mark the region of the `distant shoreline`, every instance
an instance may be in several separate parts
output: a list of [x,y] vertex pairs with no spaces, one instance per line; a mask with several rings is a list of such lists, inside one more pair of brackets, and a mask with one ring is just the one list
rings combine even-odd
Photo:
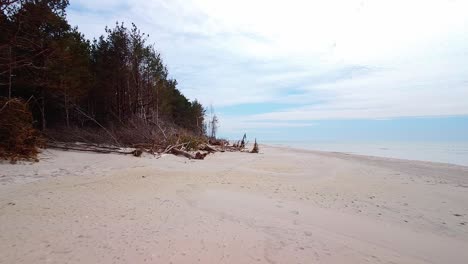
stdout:
[[[387,144],[409,143],[407,142],[371,142],[370,144],[367,142],[358,142],[347,145],[345,143],[343,147],[337,147],[340,143],[335,143],[313,142],[313,143],[296,141],[298,142],[271,142],[263,143],[265,146],[289,148],[299,150],[305,150],[314,152],[335,153],[345,155],[354,155],[358,156],[411,161],[420,162],[428,162],[453,165],[457,166],[468,167],[468,142],[448,142],[452,144],[464,144],[461,148],[462,155],[454,155],[451,153],[442,153],[436,148],[429,149],[426,153],[422,154],[418,152],[424,152],[424,149],[417,149],[419,146],[424,144],[424,142],[416,142],[413,150],[411,145],[403,149],[395,151],[392,147],[393,146],[383,147],[379,149],[376,146]],[[360,149],[358,148],[361,143],[365,146],[371,144],[374,149],[366,148]],[[430,142],[429,144],[443,144],[438,142],[434,143]],[[348,147],[355,150],[343,150]],[[318,145],[314,147],[314,143]],[[405,155],[405,157],[401,157],[401,155]]]

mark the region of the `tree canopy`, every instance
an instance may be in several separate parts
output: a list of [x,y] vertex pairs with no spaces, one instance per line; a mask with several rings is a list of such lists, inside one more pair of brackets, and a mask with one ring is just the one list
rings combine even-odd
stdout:
[[90,119],[105,126],[118,126],[135,119],[141,122],[159,125],[160,122],[168,123],[196,134],[204,134],[204,108],[197,100],[191,101],[184,96],[177,87],[177,81],[171,78],[160,54],[153,45],[148,43],[148,35],[143,33],[133,24],[129,26],[117,22],[113,28],[105,28],[103,35],[92,41],[87,40],[79,30],[70,26],[66,18],[66,8],[70,2],[63,0],[7,0],[0,2],[0,84],[0,96],[22,98],[30,102],[36,126],[44,130],[57,127],[79,127],[94,126]]

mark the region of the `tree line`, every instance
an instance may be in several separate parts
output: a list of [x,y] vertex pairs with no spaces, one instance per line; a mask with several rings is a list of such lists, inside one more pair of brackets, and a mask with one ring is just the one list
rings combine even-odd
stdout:
[[24,99],[30,106],[36,127],[44,131],[51,129],[66,129],[72,127],[116,127],[123,126],[133,120],[149,125],[160,126],[174,126],[198,135],[203,135],[207,132],[204,124],[205,109],[197,100],[191,101],[184,96],[177,87],[177,81],[169,77],[168,70],[154,45],[148,43],[148,35],[143,33],[133,24],[128,27],[122,23],[116,23],[113,28],[105,28],[104,34],[92,41],[87,40],[77,27],[71,27],[66,18],[66,9],[69,4],[69,0],[0,0],[0,96],[8,98],[16,97]]

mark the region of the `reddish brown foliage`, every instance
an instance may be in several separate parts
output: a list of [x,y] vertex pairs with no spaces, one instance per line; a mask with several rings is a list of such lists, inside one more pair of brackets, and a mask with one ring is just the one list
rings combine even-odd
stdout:
[[13,163],[19,160],[33,160],[37,161],[38,148],[44,145],[44,141],[37,130],[33,126],[33,118],[26,102],[20,99],[14,98],[15,99],[0,98],[0,159],[9,160]]

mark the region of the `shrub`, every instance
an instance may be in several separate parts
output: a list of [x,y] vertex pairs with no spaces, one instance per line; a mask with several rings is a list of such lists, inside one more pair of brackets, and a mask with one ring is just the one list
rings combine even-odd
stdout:
[[34,127],[32,114],[28,107],[28,105],[25,101],[16,98],[10,99],[4,98],[0,98],[0,159],[9,160],[14,163],[18,160],[31,160],[38,161],[37,156],[39,152],[38,148],[44,146],[44,141],[39,132]]

